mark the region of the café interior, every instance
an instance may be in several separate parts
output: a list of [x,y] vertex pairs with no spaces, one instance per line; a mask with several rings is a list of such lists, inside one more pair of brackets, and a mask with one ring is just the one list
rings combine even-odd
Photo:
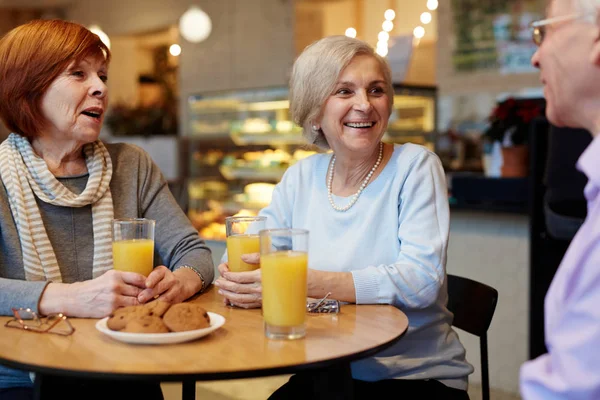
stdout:
[[[539,134],[549,130],[544,114],[544,102],[538,74],[529,61],[534,49],[528,23],[544,17],[544,0],[497,1],[377,0],[102,0],[0,0],[0,35],[32,19],[59,18],[77,22],[95,31],[110,47],[110,108],[100,137],[103,141],[134,143],[148,152],[161,170],[180,206],[211,250],[216,267],[226,250],[225,217],[237,215],[253,216],[269,203],[275,186],[291,165],[320,151],[306,144],[300,127],[290,121],[288,83],[293,62],[307,45],[331,34],[355,37],[368,42],[391,65],[394,90],[394,103],[384,142],[397,144],[416,143],[438,154],[446,175],[450,213],[450,238],[447,253],[447,273],[480,282],[497,290],[498,298],[487,333],[486,360],[482,360],[481,337],[456,328],[474,372],[469,378],[470,399],[482,398],[482,365],[487,364],[490,398],[498,400],[519,399],[519,367],[526,361],[543,353],[543,297],[570,238],[553,238],[545,227],[542,202],[545,188],[543,181],[547,145],[540,144]],[[220,400],[263,399],[288,380],[289,374],[253,378],[196,382],[196,398]],[[505,115],[528,115],[525,121],[516,120],[512,140],[493,129],[502,109]],[[161,385],[166,400],[181,399],[181,384],[167,381]],[[0,140],[10,133],[0,124]]]

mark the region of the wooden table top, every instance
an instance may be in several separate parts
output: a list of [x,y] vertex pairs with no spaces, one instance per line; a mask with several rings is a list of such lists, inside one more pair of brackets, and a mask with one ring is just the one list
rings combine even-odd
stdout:
[[67,337],[53,334],[42,334],[4,327],[5,322],[11,317],[0,317],[0,364],[37,372],[75,376],[136,379],[149,378],[174,381],[189,378],[200,380],[228,379],[292,373],[305,368],[330,366],[338,362],[347,362],[373,355],[397,341],[408,329],[408,320],[404,313],[390,305],[342,305],[340,314],[307,314],[307,333],[304,339],[287,341],[269,340],[264,335],[261,309],[248,310],[229,307],[224,305],[215,288],[210,289],[193,300],[208,310],[226,317],[226,322],[222,327],[209,335],[188,343],[161,345],[137,345],[118,342],[95,329],[96,319],[69,319],[76,330],[74,334]]

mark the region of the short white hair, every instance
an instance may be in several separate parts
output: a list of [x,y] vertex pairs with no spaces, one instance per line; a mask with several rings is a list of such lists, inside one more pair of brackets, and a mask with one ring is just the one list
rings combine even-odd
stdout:
[[600,0],[571,0],[574,10],[579,13],[586,14],[584,19],[595,23],[598,10],[600,7]]
[[368,55],[374,57],[381,66],[386,84],[386,91],[389,97],[390,109],[393,102],[393,88],[390,67],[386,60],[379,56],[369,44],[360,40],[343,36],[330,36],[319,40],[308,46],[295,61],[291,74],[290,85],[290,105],[292,118],[295,123],[303,127],[303,133],[308,142],[324,149],[330,148],[321,129],[315,130],[312,126],[320,116],[323,105],[334,90],[339,75],[356,55]]

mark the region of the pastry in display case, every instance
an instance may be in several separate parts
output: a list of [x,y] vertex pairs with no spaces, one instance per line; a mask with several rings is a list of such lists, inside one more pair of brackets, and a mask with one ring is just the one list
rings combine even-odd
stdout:
[[[260,209],[269,204],[275,184],[280,181],[287,168],[302,159],[321,151],[315,147],[307,145],[302,136],[302,129],[291,121],[287,87],[277,87],[251,90],[241,90],[193,95],[188,100],[188,117],[187,130],[182,146],[185,157],[182,164],[184,178],[188,182],[189,202],[188,216],[203,238],[210,240],[225,240],[225,218],[234,215],[256,215]],[[383,141],[396,143],[413,142],[433,148],[436,117],[436,88],[395,85],[394,103],[387,131]]]
[[404,143],[409,142],[426,146],[433,151],[435,142],[435,136],[437,132],[436,125],[437,120],[436,115],[437,91],[436,87],[420,86],[394,85],[394,102],[388,124],[388,128],[383,140],[392,143]]

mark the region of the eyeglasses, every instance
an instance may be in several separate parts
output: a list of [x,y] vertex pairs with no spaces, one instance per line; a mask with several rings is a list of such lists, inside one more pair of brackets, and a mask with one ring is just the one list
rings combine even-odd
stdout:
[[571,14],[535,21],[530,24],[530,28],[532,29],[532,38],[534,43],[539,47],[542,43],[544,39],[546,32],[546,26],[556,23],[570,21],[585,17],[587,16],[587,14],[579,13],[574,13],[576,14]]
[[326,299],[332,294],[329,291],[322,299],[318,300],[308,301],[307,304],[307,313],[333,313],[337,314],[340,310],[340,304],[338,300]]
[[61,313],[41,318],[32,310],[28,308],[12,308],[14,318],[5,323],[5,327],[14,328],[40,333],[51,333],[66,336],[71,335],[75,330],[66,316]]

